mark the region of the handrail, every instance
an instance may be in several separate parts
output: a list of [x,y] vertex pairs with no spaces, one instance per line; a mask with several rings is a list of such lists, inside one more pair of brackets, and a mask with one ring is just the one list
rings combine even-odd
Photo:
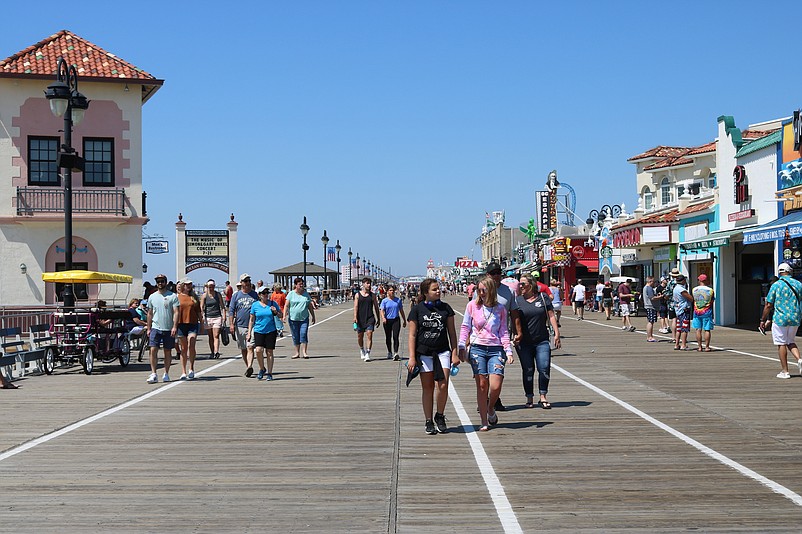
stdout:
[[[108,189],[80,189],[72,191],[73,213],[107,213],[125,216],[126,200],[125,190],[121,188]],[[64,190],[60,188],[34,187],[17,187],[17,215],[30,215],[34,213],[64,213]]]

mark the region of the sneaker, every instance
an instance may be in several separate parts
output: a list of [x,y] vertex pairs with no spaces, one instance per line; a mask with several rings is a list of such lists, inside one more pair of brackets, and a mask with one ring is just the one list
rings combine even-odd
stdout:
[[449,430],[446,425],[446,419],[444,414],[436,413],[434,417],[434,422],[438,433],[445,433]]
[[497,413],[494,412],[493,414],[488,414],[488,421],[489,425],[493,426],[497,424],[498,422],[498,417]]
[[801,377],[802,375],[802,357],[801,359],[797,361],[798,369]]
[[364,350],[362,349],[360,349],[360,357],[364,362],[366,354]]
[[370,354],[371,353],[367,352],[365,354],[364,360],[365,362],[369,362],[371,361]]
[[190,370],[188,374],[187,375],[188,380],[193,380],[195,379],[195,375],[194,370]]
[[170,382],[170,378],[168,374],[166,373],[164,373],[162,379],[163,382]]
[[503,404],[500,398],[496,400],[496,402],[494,407],[496,411],[506,411],[506,407]]
[[187,380],[187,375],[186,373],[182,373],[179,379],[182,380]]
[[266,376],[266,380],[268,381],[272,381],[273,379],[273,375],[271,374],[267,374]]
[[151,384],[159,382],[158,381],[157,374],[155,373],[151,373],[148,378],[147,381],[147,383]]
[[401,359],[398,353],[395,353],[393,356],[393,360],[396,361],[400,361]]
[[282,331],[280,331],[279,336],[279,338],[283,338],[284,336],[284,332]]
[[249,367],[250,368],[247,368],[245,373],[245,377],[251,377],[253,374],[253,368]]
[[393,354],[390,352],[387,353],[387,358],[388,360],[393,358]]
[[633,332],[637,329],[636,328],[634,325],[630,327],[630,331]]
[[790,373],[785,371],[782,371],[776,375],[777,378],[784,379],[790,379]]
[[627,330],[627,327],[626,326],[622,326],[621,328],[623,331]]
[[257,376],[257,380],[261,380],[265,377],[266,373],[266,370],[261,369],[258,373]]
[[430,435],[434,435],[438,433],[437,432],[434,422],[431,420],[427,420],[425,423],[425,430],[426,434]]

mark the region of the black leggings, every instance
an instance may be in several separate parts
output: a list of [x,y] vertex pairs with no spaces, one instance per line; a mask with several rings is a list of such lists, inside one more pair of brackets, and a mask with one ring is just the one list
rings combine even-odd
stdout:
[[[384,327],[388,352],[395,354],[399,349],[399,340],[401,325],[400,318],[398,317],[392,319],[387,319],[384,325]],[[392,335],[392,345],[391,342],[391,333]]]

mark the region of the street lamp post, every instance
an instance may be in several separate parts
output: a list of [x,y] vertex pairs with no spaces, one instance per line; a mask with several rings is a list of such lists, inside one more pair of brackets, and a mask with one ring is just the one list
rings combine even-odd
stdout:
[[337,240],[335,248],[336,253],[337,269],[337,289],[340,289],[341,276],[340,265],[340,252],[342,249],[341,245],[339,244],[339,240]]
[[360,276],[360,269],[361,265],[360,262],[360,258],[359,253],[357,253],[356,260],[357,276],[357,280],[359,280]]
[[353,276],[352,269],[353,269],[352,258],[353,254],[350,246],[347,254],[348,256],[349,280],[349,288],[353,283]]
[[[84,167],[84,160],[75,151],[72,146],[72,132],[73,126],[81,122],[90,102],[78,90],[78,78],[75,66],[67,64],[63,57],[59,57],[57,62],[56,81],[45,89],[45,95],[49,102],[52,113],[57,117],[64,116],[64,141],[57,155],[57,166],[64,169],[65,252],[65,270],[72,270],[73,266],[72,197],[72,171],[82,172]],[[75,300],[72,284],[65,284],[63,298],[65,308],[74,308]]]
[[302,225],[300,227],[303,237],[303,243],[302,247],[303,251],[303,273],[304,283],[306,283],[307,271],[307,251],[309,250],[309,246],[307,244],[307,235],[310,228],[307,224],[307,220],[306,216],[304,216]]
[[329,237],[328,239],[326,231],[324,228],[324,233],[321,239],[322,244],[323,242],[324,272],[324,291],[328,289],[327,286],[327,246],[329,242]]

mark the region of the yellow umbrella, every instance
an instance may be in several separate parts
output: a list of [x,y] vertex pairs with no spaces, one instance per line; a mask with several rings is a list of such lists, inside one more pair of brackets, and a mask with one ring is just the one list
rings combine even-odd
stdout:
[[90,283],[94,284],[105,283],[132,283],[133,277],[129,275],[81,270],[59,271],[58,272],[42,273],[42,279],[46,282],[71,283]]

